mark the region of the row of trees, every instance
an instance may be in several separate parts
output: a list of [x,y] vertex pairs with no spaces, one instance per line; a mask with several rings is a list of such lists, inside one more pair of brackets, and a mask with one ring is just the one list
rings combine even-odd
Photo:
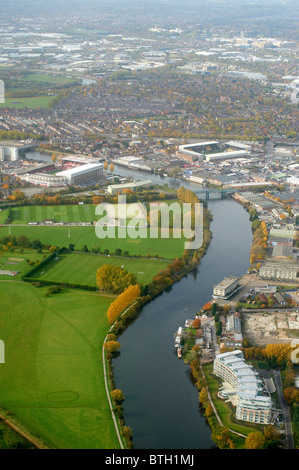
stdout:
[[244,353],[245,359],[249,359],[266,360],[271,363],[273,367],[285,367],[290,360],[291,352],[292,354],[293,349],[289,343],[282,344],[276,343],[278,344],[268,344],[265,348],[257,347],[250,347],[244,348]]
[[137,283],[136,285],[132,285],[125,289],[109,307],[107,312],[107,316],[109,324],[113,324],[119,315],[127,309],[133,302],[137,300],[140,295],[141,291],[139,286]]
[[185,203],[192,203],[190,204],[198,203],[200,202],[196,194],[190,190],[185,188],[184,186],[183,186],[178,189],[177,194],[178,199]]
[[245,449],[252,449],[250,450],[259,449],[274,449],[278,447],[278,442],[280,438],[279,434],[273,425],[268,425],[264,427],[263,432],[257,431],[248,434],[245,443]]
[[261,261],[265,258],[267,249],[267,242],[269,234],[267,228],[265,221],[260,222],[257,218],[252,223],[253,239],[250,254],[250,263],[253,264],[257,261]]
[[50,249],[54,252],[57,247],[51,247],[51,245],[45,245],[38,239],[31,241],[27,236],[23,235],[21,235],[17,237],[14,235],[5,235],[7,236],[3,236],[0,240],[0,244],[4,250],[12,248],[12,247],[31,248],[38,250],[43,248]]

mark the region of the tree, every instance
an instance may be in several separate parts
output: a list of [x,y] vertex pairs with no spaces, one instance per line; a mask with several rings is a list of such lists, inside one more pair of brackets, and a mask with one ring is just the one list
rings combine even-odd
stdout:
[[267,442],[268,441],[274,441],[278,442],[280,438],[280,437],[276,429],[273,425],[266,425],[264,429],[264,436]]
[[245,442],[245,448],[248,449],[262,449],[265,442],[265,438],[261,432],[257,431],[256,432],[250,433],[248,435]]
[[124,396],[122,391],[118,389],[114,389],[111,393],[111,396],[113,400],[119,403],[123,401],[124,400]]
[[199,396],[199,400],[202,405],[206,405],[209,402],[208,397],[207,391],[205,387],[204,386],[200,392]]
[[114,170],[114,165],[111,161],[111,163],[109,167],[110,172],[113,172]]
[[119,342],[112,340],[105,342],[104,345],[104,349],[108,352],[113,353],[111,352],[116,352],[120,347],[121,346]]
[[213,415],[213,409],[211,405],[209,405],[206,407],[205,414],[207,418]]
[[105,161],[103,166],[105,171],[106,170],[108,169],[108,163],[109,162]]
[[114,266],[107,264],[100,266],[97,272],[96,276],[97,280],[97,284],[100,290],[114,293],[119,294],[125,290],[128,287],[132,285],[136,285],[138,282],[136,278],[132,273],[128,273],[126,270],[119,266]]
[[31,246],[31,242],[30,242],[29,238],[24,235],[21,235],[19,236],[17,241],[19,246],[25,248],[27,248]]
[[288,387],[284,389],[284,395],[285,399],[289,405],[293,403],[294,402],[298,403],[299,401],[299,393],[298,389],[294,386],[295,387]]
[[234,444],[230,437],[230,433],[228,428],[224,426],[218,425],[217,425],[212,433],[211,437],[212,439],[220,449],[232,449],[234,448]]
[[131,428],[127,426],[123,426],[121,430],[121,432],[124,438],[129,440],[132,439],[133,433],[132,429]]
[[216,325],[216,334],[217,336],[221,336],[222,332],[222,324],[220,320]]
[[107,312],[107,316],[109,324],[113,324],[119,315],[124,311],[136,300],[137,300],[140,295],[140,287],[136,284],[137,285],[132,285],[126,289],[123,293],[119,295],[117,299],[113,302],[110,305]]
[[42,244],[40,240],[38,238],[36,241],[35,239],[32,243],[32,244],[33,249],[38,249],[42,248],[43,245]]
[[211,312],[213,316],[215,315],[217,311],[217,307],[218,307],[216,302],[215,301],[212,305],[211,310]]
[[211,303],[212,302],[207,302],[203,307],[204,310],[211,310],[211,306],[212,308]]
[[195,330],[196,329],[200,328],[201,324],[201,322],[200,318],[195,318],[192,324],[192,326]]

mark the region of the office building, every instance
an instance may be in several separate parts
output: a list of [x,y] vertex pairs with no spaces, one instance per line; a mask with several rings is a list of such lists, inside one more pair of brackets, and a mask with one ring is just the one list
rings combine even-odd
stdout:
[[229,297],[238,289],[239,285],[239,278],[231,276],[227,276],[222,282],[217,285],[214,286],[213,291],[213,298],[218,299],[223,298],[221,299],[225,299]]

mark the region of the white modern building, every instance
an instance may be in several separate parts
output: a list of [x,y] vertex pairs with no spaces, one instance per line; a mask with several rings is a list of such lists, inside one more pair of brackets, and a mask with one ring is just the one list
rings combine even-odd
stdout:
[[265,394],[264,390],[265,388],[257,372],[253,370],[253,367],[245,363],[243,354],[241,350],[235,350],[233,351],[217,355],[214,362],[213,371],[215,375],[223,380],[223,385],[220,389],[219,396],[227,401],[231,401],[236,408],[236,418],[240,420],[247,421],[258,424],[270,424],[272,417],[272,401],[270,396]]
[[217,285],[214,286],[213,291],[213,298],[218,299],[225,299],[229,297],[238,289],[239,285],[239,278],[237,277],[231,276],[227,276],[222,282]]

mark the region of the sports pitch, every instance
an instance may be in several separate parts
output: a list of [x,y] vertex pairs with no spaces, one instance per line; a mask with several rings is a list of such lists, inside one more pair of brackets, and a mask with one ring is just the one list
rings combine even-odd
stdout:
[[[92,222],[99,219],[99,217],[95,215],[96,206],[91,204],[83,205],[74,204],[76,205],[55,205],[51,206],[45,205],[39,205],[15,207],[11,209],[12,224],[27,224],[31,221],[36,221],[40,222],[46,219],[53,219],[58,222]],[[8,214],[8,210],[4,210],[2,215],[0,211],[0,220],[3,225],[4,221]]]
[[145,285],[151,282],[154,276],[162,269],[166,269],[168,262],[160,260],[142,259],[136,258],[110,257],[103,255],[84,254],[78,253],[58,255],[58,260],[53,259],[47,264],[36,271],[32,276],[36,279],[48,281],[68,282],[70,284],[75,284],[96,286],[96,271],[104,264],[109,264],[117,266],[122,266],[126,270],[134,274],[139,282]]
[[96,234],[95,227],[91,226],[14,226],[10,226],[0,227],[0,239],[4,236],[11,234],[16,236],[25,235],[32,241],[38,239],[44,244],[60,247],[67,247],[71,244],[74,244],[76,250],[80,251],[85,244],[90,251],[94,247],[99,247],[102,252],[107,248],[112,255],[118,247],[124,251],[128,251],[130,255],[136,255],[145,256],[150,255],[155,258],[157,254],[165,259],[174,259],[181,256],[184,250],[185,238],[158,239],[150,238],[150,232],[148,228],[148,237],[144,239],[138,238],[134,239],[128,238],[117,238],[117,228],[115,238],[109,238],[99,239]]

